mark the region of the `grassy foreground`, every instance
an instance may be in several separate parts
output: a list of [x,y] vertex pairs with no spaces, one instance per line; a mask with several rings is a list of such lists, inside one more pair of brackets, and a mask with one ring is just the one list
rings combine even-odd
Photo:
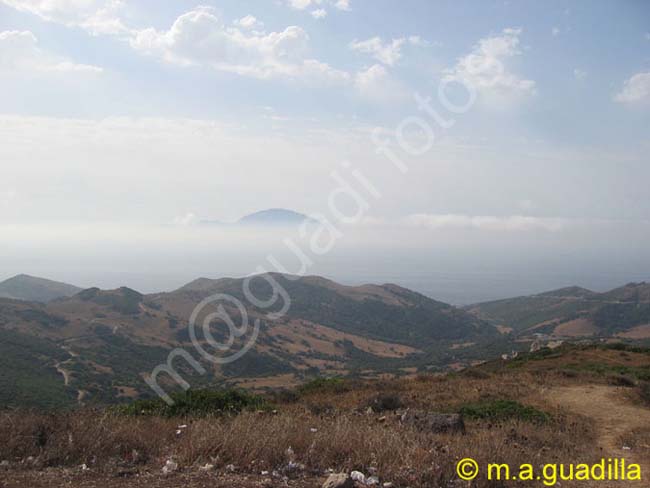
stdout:
[[[57,414],[15,411],[0,413],[0,460],[7,460],[9,472],[85,466],[87,470],[111,477],[124,473],[159,473],[169,459],[179,466],[173,477],[207,468],[217,477],[237,473],[314,480],[310,486],[319,486],[328,470],[376,473],[381,481],[409,487],[451,486],[457,479],[455,465],[458,460],[469,456],[482,465],[488,463],[533,464],[599,461],[603,454],[598,442],[599,424],[555,402],[554,390],[579,385],[603,385],[640,408],[647,408],[647,384],[632,377],[628,385],[612,385],[614,375],[620,375],[620,362],[627,363],[630,371],[644,371],[650,364],[648,352],[590,348],[571,348],[557,353],[526,357],[513,361],[499,361],[457,374],[385,381],[320,380],[295,390],[262,398],[233,392],[191,393],[174,412],[158,410],[159,404],[135,404],[122,410],[83,410]],[[400,422],[400,416],[406,409],[465,414],[466,433],[434,433]],[[603,367],[582,369],[571,364],[583,364],[586,357]],[[643,446],[648,432],[631,433],[633,440]],[[497,486],[479,476],[472,487]]]

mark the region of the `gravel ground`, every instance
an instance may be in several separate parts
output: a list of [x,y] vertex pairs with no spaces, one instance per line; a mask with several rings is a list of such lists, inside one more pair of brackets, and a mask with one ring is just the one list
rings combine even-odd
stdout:
[[110,475],[61,469],[47,469],[40,471],[12,470],[0,471],[0,488],[52,488],[56,487],[91,488],[178,488],[266,488],[279,487],[302,488],[313,488],[321,486],[326,478],[306,478],[294,480],[273,479],[268,476],[243,475],[216,473],[178,472],[166,476],[158,473],[145,472],[135,473],[118,473]]

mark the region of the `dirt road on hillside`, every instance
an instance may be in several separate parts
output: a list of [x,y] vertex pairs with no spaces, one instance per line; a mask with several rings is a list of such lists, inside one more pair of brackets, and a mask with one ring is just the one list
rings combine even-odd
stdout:
[[598,434],[598,442],[603,451],[603,457],[624,458],[629,463],[636,463],[642,466],[643,481],[638,486],[648,486],[648,480],[650,476],[650,458],[634,449],[629,450],[624,449],[620,437],[635,429],[650,427],[650,410],[630,403],[625,397],[624,392],[621,388],[602,385],[588,385],[584,386],[558,387],[550,390],[550,400],[571,411],[590,418],[595,422]]

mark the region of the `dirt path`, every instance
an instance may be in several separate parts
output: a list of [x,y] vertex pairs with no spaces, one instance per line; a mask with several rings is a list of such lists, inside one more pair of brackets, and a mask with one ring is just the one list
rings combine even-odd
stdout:
[[601,385],[589,385],[587,386],[579,386],[563,387],[551,389],[551,400],[563,407],[594,420],[598,430],[598,440],[605,456],[613,458],[624,458],[628,462],[632,462],[641,465],[644,479],[650,476],[650,460],[634,450],[624,450],[619,438],[631,430],[650,426],[650,410],[630,403],[625,398],[620,388]]
[[[60,361],[55,363],[55,367],[56,371],[62,375],[64,380],[64,385],[69,386],[71,382],[71,373],[63,367],[72,362],[79,355],[67,346],[63,345],[62,348],[64,350],[70,355],[70,358],[64,361]],[[77,391],[77,401],[81,404],[87,393],[85,390],[79,389]]]
[[68,361],[63,361],[65,362],[59,362],[55,363],[55,368],[63,377],[64,381],[64,385],[67,386],[70,384],[70,376],[69,372],[61,367],[61,366],[67,362]]

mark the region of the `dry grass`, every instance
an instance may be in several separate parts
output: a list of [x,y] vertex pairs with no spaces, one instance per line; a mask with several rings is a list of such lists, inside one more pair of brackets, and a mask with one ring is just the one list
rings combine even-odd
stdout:
[[[146,465],[158,470],[171,456],[186,470],[194,470],[206,463],[213,463],[218,467],[234,464],[243,472],[285,470],[291,461],[305,466],[302,472],[322,474],[327,469],[368,471],[374,467],[382,478],[399,486],[426,487],[442,485],[455,478],[455,462],[465,457],[473,457],[481,464],[489,462],[506,462],[511,464],[561,462],[570,459],[589,461],[597,458],[592,426],[585,420],[569,417],[547,403],[543,395],[544,380],[526,372],[474,378],[459,375],[448,377],[425,376],[409,380],[359,383],[336,391],[315,391],[292,403],[278,404],[278,414],[248,412],[232,417],[184,419],[164,419],[152,417],[122,417],[90,410],[64,414],[48,415],[20,412],[0,414],[0,458],[18,462],[32,455],[40,466],[77,466],[84,463],[98,470],[112,470],[119,466]],[[513,420],[496,423],[485,421],[468,422],[466,435],[419,432],[402,424],[394,413],[366,415],[361,408],[379,394],[396,396],[406,407],[435,411],[456,411],[463,404],[491,398],[515,399],[549,412],[554,418],[549,424],[539,425]],[[176,434],[177,425],[188,423],[180,436]],[[475,486],[491,486],[485,479]],[[328,406],[320,410],[315,406]]]

